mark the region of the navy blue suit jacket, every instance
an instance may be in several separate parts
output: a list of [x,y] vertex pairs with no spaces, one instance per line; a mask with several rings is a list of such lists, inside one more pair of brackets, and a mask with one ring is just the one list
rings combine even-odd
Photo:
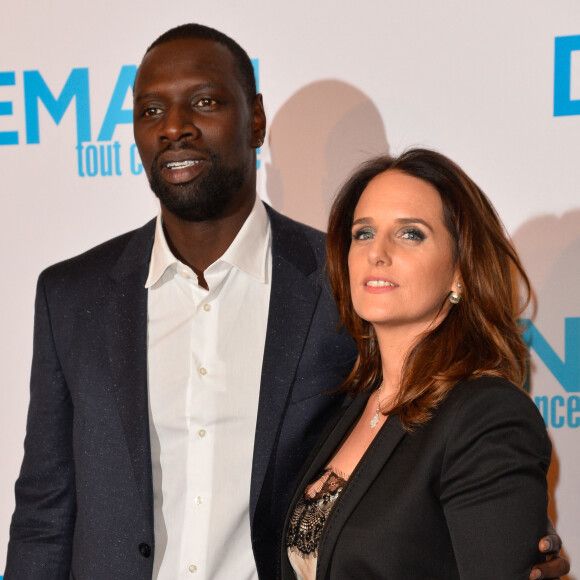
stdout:
[[[23,465],[16,486],[16,507],[12,521],[5,580],[126,580],[150,579],[154,549],[152,481],[147,402],[147,292],[145,286],[156,224],[152,221],[144,226],[42,272],[37,289],[31,392]],[[268,209],[272,230],[273,275],[260,393],[249,503],[254,553],[261,578],[275,578],[280,534],[285,508],[301,465],[329,417],[341,403],[342,396],[328,393],[339,385],[352,366],[356,351],[347,333],[337,331],[338,318],[324,271],[324,235]]]

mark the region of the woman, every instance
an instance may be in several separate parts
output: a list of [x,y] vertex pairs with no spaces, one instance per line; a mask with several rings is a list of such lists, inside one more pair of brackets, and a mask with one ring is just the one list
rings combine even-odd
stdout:
[[525,579],[540,556],[536,544],[547,528],[547,474],[552,450],[541,415],[521,389],[526,373],[527,354],[517,322],[519,288],[524,290],[527,305],[530,291],[529,281],[490,201],[457,165],[438,153],[417,148],[397,158],[386,156],[367,161],[345,184],[332,207],[327,243],[330,280],[341,318],[359,346],[358,362],[343,386],[355,399],[326,431],[308,463],[286,519],[281,578],[348,578]]

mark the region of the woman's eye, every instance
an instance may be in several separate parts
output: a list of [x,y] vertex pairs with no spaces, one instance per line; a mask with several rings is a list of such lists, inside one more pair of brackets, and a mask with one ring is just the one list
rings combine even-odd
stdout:
[[414,228],[406,228],[402,233],[402,238],[416,241],[424,241],[425,237],[424,233],[420,229],[412,227]]
[[365,240],[372,239],[374,236],[374,231],[370,228],[362,228],[355,230],[352,234],[352,238],[355,240]]

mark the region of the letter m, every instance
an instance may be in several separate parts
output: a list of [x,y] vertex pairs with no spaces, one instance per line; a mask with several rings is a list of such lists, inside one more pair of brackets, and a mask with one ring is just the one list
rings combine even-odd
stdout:
[[43,103],[53,120],[58,126],[74,96],[76,100],[76,111],[77,143],[91,141],[90,112],[89,83],[88,68],[75,68],[71,72],[59,96],[55,98],[38,71],[24,71],[24,87],[27,144],[36,144],[40,142],[39,127],[39,100]]
[[538,356],[568,393],[580,392],[580,318],[565,318],[565,357],[563,361],[535,326],[528,318],[521,321],[524,325],[523,339],[527,346],[534,349]]

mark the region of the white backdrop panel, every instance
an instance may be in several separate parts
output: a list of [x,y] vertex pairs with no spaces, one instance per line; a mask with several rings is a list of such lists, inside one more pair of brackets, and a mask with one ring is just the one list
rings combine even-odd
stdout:
[[[552,513],[573,563],[580,561],[580,506],[577,491],[580,475],[577,454],[580,414],[580,272],[580,113],[554,117],[555,37],[580,37],[580,5],[577,0],[451,1],[296,1],[287,3],[225,0],[218,4],[177,0],[173,2],[68,0],[42,3],[26,0],[4,4],[0,29],[0,120],[0,141],[18,136],[18,145],[0,145],[3,218],[0,299],[3,323],[0,337],[3,374],[0,425],[2,473],[0,487],[0,567],[4,561],[15,481],[21,460],[28,392],[35,280],[42,268],[142,224],[156,213],[156,203],[143,176],[131,172],[131,125],[119,123],[105,142],[97,140],[122,67],[138,65],[147,44],[168,28],[191,20],[219,28],[240,42],[257,62],[269,123],[268,139],[260,152],[259,193],[280,211],[323,229],[332,195],[349,171],[369,154],[421,145],[438,149],[460,163],[491,197],[522,255],[540,300],[533,331],[548,342],[533,344],[532,394],[545,414],[555,450],[551,479]],[[25,105],[25,94],[42,89],[42,80],[56,99],[75,69],[88,70],[87,87],[79,79],[79,96],[64,108],[61,122],[56,125],[57,108],[39,104],[38,143],[30,143],[31,107]],[[112,153],[113,176],[87,176],[100,145]],[[580,46],[569,54],[570,101],[580,100]],[[91,139],[83,145],[79,175],[76,107],[84,110],[91,126]],[[80,102],[87,93],[90,112]],[[130,109],[130,93],[121,108]]]

